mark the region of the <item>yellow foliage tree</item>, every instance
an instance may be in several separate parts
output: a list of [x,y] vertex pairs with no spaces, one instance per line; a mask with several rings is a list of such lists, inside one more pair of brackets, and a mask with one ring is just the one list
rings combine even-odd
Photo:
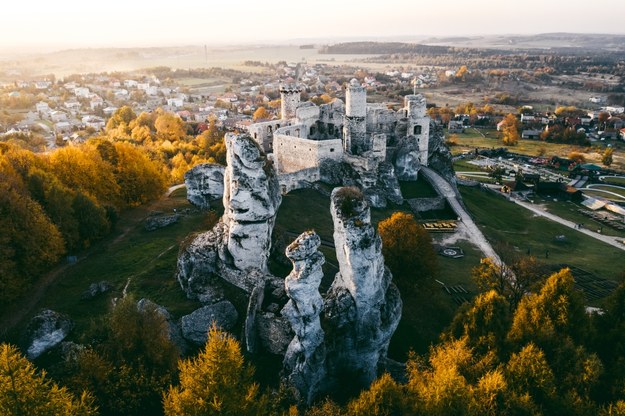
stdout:
[[257,384],[252,381],[253,368],[245,364],[238,342],[228,334],[221,331],[214,324],[209,330],[208,340],[203,351],[194,359],[183,360],[179,364],[180,376],[180,386],[170,386],[169,390],[164,396],[164,405],[165,415],[176,416],[183,416],[215,414],[226,415],[256,415],[261,414],[266,405],[264,398],[260,396]]
[[37,416],[41,415],[60,416],[87,416],[96,414],[91,397],[85,392],[78,399],[64,388],[59,386],[47,379],[44,372],[38,373],[32,364],[24,357],[18,351],[15,347],[2,343],[0,347],[0,414],[10,416]]
[[259,106],[253,115],[253,120],[255,121],[268,119],[272,116],[271,115],[264,106]]
[[510,146],[515,146],[520,139],[519,132],[519,121],[514,115],[510,113],[503,119],[504,123],[501,134],[501,137],[504,144]]

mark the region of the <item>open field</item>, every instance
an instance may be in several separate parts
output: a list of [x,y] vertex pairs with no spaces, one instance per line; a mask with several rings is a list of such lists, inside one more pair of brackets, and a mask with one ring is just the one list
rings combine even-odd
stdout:
[[625,177],[605,177],[603,180],[604,183],[610,184],[614,185],[625,186]]
[[[623,258],[623,251],[607,245],[587,236],[544,218],[537,217],[532,213],[494,194],[476,188],[460,187],[464,201],[477,224],[494,246],[506,245],[522,254],[528,251],[538,259],[548,264],[569,264],[580,268],[606,279],[617,280],[623,271],[624,263],[617,260]],[[564,236],[565,241],[557,241],[555,236]]]
[[[534,140],[524,139],[520,140],[516,146],[506,146],[498,137],[498,132],[491,129],[483,129],[467,128],[464,133],[455,134],[458,144],[450,148],[452,154],[456,155],[472,151],[476,149],[485,149],[505,147],[511,152],[532,156],[543,156],[548,157],[553,156],[566,157],[572,152],[577,152],[583,154],[587,162],[601,165],[601,159],[605,146],[604,142],[597,144],[592,147],[588,148],[575,145],[545,142],[540,140]],[[614,168],[625,170],[625,144],[615,140],[611,145],[615,150],[611,167]]]
[[602,229],[602,233],[610,236],[625,237],[625,232],[614,229],[580,213],[578,210],[581,209],[587,210],[586,206],[570,201],[554,201],[550,199],[543,199],[539,197],[534,197],[533,199],[536,204],[544,208],[546,211],[565,219],[575,222],[577,224],[583,224],[584,227],[593,230]]
[[[326,63],[334,65],[349,64],[363,66],[363,61],[373,55],[333,55],[319,54],[317,49],[302,49],[293,45],[246,45],[217,47],[209,46],[206,52],[203,45],[183,46],[185,47],[123,48],[82,49],[65,50],[42,54],[27,54],[0,57],[0,69],[19,67],[25,74],[33,75],[54,73],[58,78],[76,73],[93,73],[136,70],[150,67],[165,66],[172,68],[202,68],[219,67],[250,72],[265,72],[268,68],[244,65],[244,61],[255,61],[273,63],[281,61],[291,62]],[[378,67],[382,69],[389,66],[371,63],[369,67]]]

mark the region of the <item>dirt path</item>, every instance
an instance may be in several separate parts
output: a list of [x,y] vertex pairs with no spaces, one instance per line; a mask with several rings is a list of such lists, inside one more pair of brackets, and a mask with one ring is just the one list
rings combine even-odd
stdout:
[[[154,201],[149,205],[142,207],[146,214],[139,216],[121,230],[119,235],[109,242],[103,241],[95,245],[82,254],[77,258],[75,263],[67,263],[58,265],[51,270],[35,283],[34,287],[21,299],[10,304],[0,317],[0,340],[4,340],[7,334],[21,322],[23,321],[26,316],[32,312],[35,307],[41,300],[49,288],[58,281],[59,277],[69,268],[88,257],[93,250],[101,244],[108,244],[113,245],[118,243],[124,239],[128,233],[145,219],[151,207],[159,201]],[[162,198],[167,198],[174,191],[185,185],[177,185],[169,188]],[[165,251],[172,249],[172,246]]]

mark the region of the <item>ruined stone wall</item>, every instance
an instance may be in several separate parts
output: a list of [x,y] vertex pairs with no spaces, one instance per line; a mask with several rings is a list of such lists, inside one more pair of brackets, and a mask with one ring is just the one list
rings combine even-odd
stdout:
[[[282,130],[274,136],[274,155],[277,167],[279,173],[292,173],[303,169],[318,168],[322,159],[328,159],[341,160],[343,153],[341,140],[337,139],[316,141],[283,133],[295,133],[292,126],[289,130]],[[306,126],[300,126],[300,131]]]
[[273,133],[280,128],[286,126],[288,126],[292,123],[281,120],[275,120],[271,121],[261,122],[252,124],[247,128],[250,135],[254,140],[255,142],[259,144],[262,150],[266,153],[271,153],[273,150]]
[[320,171],[319,167],[314,167],[312,168],[305,169],[290,173],[285,173],[279,174],[278,178],[282,194],[285,194],[297,189],[302,189],[311,187],[311,184],[320,180]]
[[296,110],[296,117],[299,124],[304,124],[310,127],[312,125],[319,119],[320,111],[319,107],[310,102],[301,104]]
[[446,198],[440,197],[424,198],[420,198],[410,199],[407,201],[412,210],[418,212],[422,212],[434,210],[443,210],[445,207]]
[[389,135],[393,135],[397,124],[397,116],[396,112],[389,110],[384,104],[377,104],[375,105],[368,105],[366,115],[366,130],[370,133],[383,133]]

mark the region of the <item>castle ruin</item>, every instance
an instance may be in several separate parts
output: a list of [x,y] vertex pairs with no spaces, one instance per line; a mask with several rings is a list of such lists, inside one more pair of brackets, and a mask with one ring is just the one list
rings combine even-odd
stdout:
[[366,104],[366,88],[353,78],[346,87],[345,103],[339,99],[318,106],[311,102],[300,102],[301,90],[300,86],[288,84],[280,86],[281,102],[281,119],[252,124],[248,128],[249,133],[273,162],[277,172],[283,194],[320,180],[325,180],[323,166],[327,162],[347,164],[359,176],[355,182],[365,190],[375,186],[379,173],[380,166],[385,164],[383,171],[396,170],[401,173],[400,179],[415,180],[420,166],[427,166],[430,129],[430,120],[426,113],[426,102],[422,95],[407,95],[404,100],[404,106],[397,111],[391,110],[384,104]]

